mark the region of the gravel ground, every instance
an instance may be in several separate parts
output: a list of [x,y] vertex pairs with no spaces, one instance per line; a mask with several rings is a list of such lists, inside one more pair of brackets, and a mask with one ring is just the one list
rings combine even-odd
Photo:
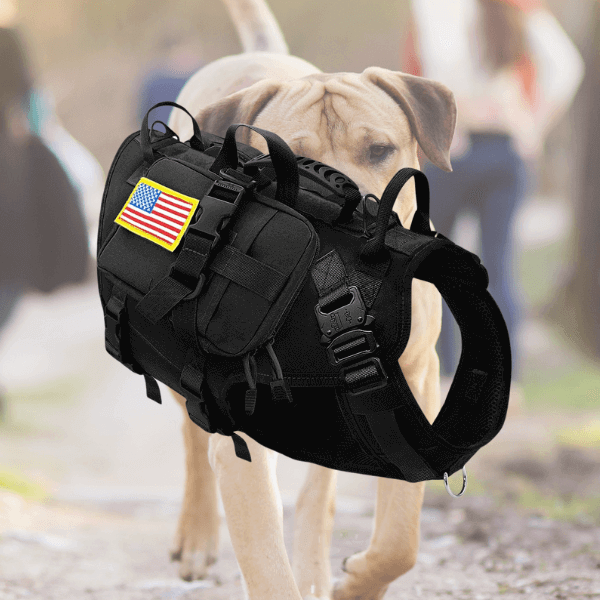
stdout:
[[[5,600],[76,600],[153,600],[164,599],[243,600],[239,573],[224,523],[222,527],[223,550],[207,581],[185,582],[177,579],[175,564],[168,562],[167,550],[175,525],[178,505],[170,502],[123,501],[82,506],[47,505],[30,520],[28,528],[6,529],[0,538],[0,599]],[[390,586],[385,600],[403,600],[411,598],[452,598],[464,600],[486,600],[500,596],[507,599],[557,599],[600,598],[600,526],[574,525],[536,516],[519,514],[512,509],[500,509],[485,497],[465,497],[459,502],[438,494],[430,494],[422,515],[422,539],[417,567]],[[370,535],[373,514],[368,509],[363,511],[344,510],[337,513],[331,554],[335,577],[341,577],[341,562],[344,557],[365,547]],[[291,506],[284,509],[286,541],[289,552],[294,515]]]
[[[162,407],[145,399],[142,380],[111,360],[103,350],[101,313],[94,284],[47,297],[27,297],[0,345],[0,375],[10,393],[7,420],[0,428],[0,467],[13,469],[49,490],[50,501],[31,500],[0,490],[0,600],[66,600],[243,599],[240,576],[224,522],[221,529],[222,551],[207,580],[189,583],[177,579],[177,564],[169,562],[168,551],[176,527],[183,481],[183,450],[180,431],[182,412],[166,395]],[[436,485],[429,486],[421,525],[422,539],[417,567],[391,585],[385,599],[444,598],[479,600],[502,598],[561,599],[600,598],[600,516],[592,498],[600,498],[600,451],[556,446],[556,432],[562,428],[580,426],[598,415],[513,413],[498,437],[469,462],[469,488],[464,498],[452,499]],[[335,577],[340,577],[343,558],[366,547],[371,531],[375,491],[373,478],[340,473],[338,485],[338,502],[331,558]],[[286,542],[290,551],[294,499],[303,480],[306,464],[279,457],[278,476],[284,504]],[[561,522],[542,500],[567,503],[574,497],[588,500]],[[537,492],[524,509],[523,496]]]

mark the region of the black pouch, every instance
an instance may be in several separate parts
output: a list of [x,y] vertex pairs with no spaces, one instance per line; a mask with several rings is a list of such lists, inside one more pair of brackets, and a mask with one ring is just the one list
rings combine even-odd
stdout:
[[[185,305],[195,324],[193,335],[204,352],[229,357],[241,357],[266,343],[274,334],[309,274],[309,268],[318,250],[318,238],[311,223],[293,207],[297,197],[299,182],[295,157],[284,142],[274,134],[253,128],[267,138],[277,178],[277,189],[274,198],[258,193],[251,177],[243,174],[238,165],[238,157],[246,160],[261,153],[247,146],[240,154],[234,138],[237,126],[231,127],[215,159],[214,152],[207,152],[196,122],[194,137],[186,144],[174,138],[171,131],[158,136],[148,131],[147,114],[140,133],[128,137],[117,154],[109,174],[104,195],[98,242],[98,266],[101,295],[107,280],[124,284],[136,308],[147,306],[146,301],[158,284],[168,279],[185,246],[186,237],[203,219],[211,225],[211,205],[222,206],[213,196],[234,190],[237,197],[226,227],[216,232],[218,239],[208,255],[202,274],[203,285],[192,281],[187,295],[156,321],[162,323],[173,316],[181,305]],[[165,188],[197,200],[198,206],[179,245],[171,251],[135,231],[116,224],[115,220],[128,200],[135,186],[142,177]]]

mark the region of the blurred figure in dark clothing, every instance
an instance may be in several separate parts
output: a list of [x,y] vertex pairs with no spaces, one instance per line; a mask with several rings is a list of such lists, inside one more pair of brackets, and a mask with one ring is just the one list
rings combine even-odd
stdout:
[[[21,297],[29,290],[48,293],[65,284],[78,283],[84,281],[89,261],[87,231],[77,192],[59,161],[42,140],[31,132],[28,116],[33,87],[33,80],[19,32],[12,26],[1,26],[0,31],[0,163],[3,174],[0,178],[0,334],[8,322]],[[6,6],[12,3],[0,4],[0,25],[12,25],[6,17]],[[0,419],[4,413],[5,404],[0,388]]]
[[[141,122],[147,111],[155,104],[162,101],[175,101],[187,80],[201,67],[205,64],[199,56],[196,43],[190,44],[182,44],[176,34],[165,36],[159,49],[162,60],[148,69],[141,83],[136,113],[137,123]],[[149,122],[152,123],[158,119],[167,125],[172,108],[167,106],[155,109],[150,115]]]
[[[0,162],[3,174],[0,184],[0,209],[3,223],[14,223],[23,209],[25,188],[27,140],[30,134],[27,121],[28,101],[32,86],[32,79],[18,33],[12,28],[0,26],[0,117]],[[0,252],[0,331],[7,322],[22,293],[22,282],[19,274],[11,268],[12,252],[11,243],[13,236],[6,238],[9,234],[6,225],[0,229],[5,241],[1,241]]]

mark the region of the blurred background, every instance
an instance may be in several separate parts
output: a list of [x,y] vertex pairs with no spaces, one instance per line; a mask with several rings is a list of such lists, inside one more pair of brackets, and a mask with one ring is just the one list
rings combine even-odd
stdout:
[[[17,91],[2,98],[6,115],[0,133],[1,146],[0,238],[11,240],[0,246],[0,598],[63,597],[136,598],[153,589],[157,597],[188,597],[237,597],[241,593],[235,563],[224,529],[225,558],[213,579],[193,583],[177,582],[177,566],[169,564],[167,549],[175,528],[183,486],[184,462],[180,428],[183,414],[165,392],[162,407],[146,400],[142,379],[117,364],[104,350],[102,314],[94,274],[95,235],[104,181],[120,143],[139,127],[144,107],[160,100],[164,89],[174,95],[188,76],[205,63],[242,50],[223,3],[197,0],[127,0],[104,2],[0,0],[0,20],[7,42],[0,41],[0,73]],[[544,594],[556,560],[590,586],[585,593],[599,594],[600,564],[600,213],[600,124],[595,107],[600,93],[600,1],[549,0],[545,3],[576,52],[555,80],[567,90],[563,109],[535,151],[521,153],[526,168],[521,198],[508,218],[512,256],[506,280],[521,314],[512,334],[518,353],[518,385],[503,432],[471,460],[468,497],[453,502],[437,482],[428,485],[423,518],[423,545],[418,566],[388,596],[403,598],[439,589],[426,575],[437,564],[445,590],[467,585],[466,563],[477,564],[481,595],[504,590],[508,599],[528,587]],[[371,65],[423,74],[436,71],[426,56],[427,33],[420,28],[418,2],[350,0],[343,2],[269,0],[291,51],[327,72],[360,71]],[[333,564],[367,544],[376,483],[369,478],[340,473]],[[482,230],[477,212],[466,208],[453,214],[452,231],[439,229],[463,247],[482,254]],[[281,457],[278,468],[287,524],[307,466]],[[40,243],[30,281],[20,281],[14,270],[28,247],[31,230]],[[579,593],[566,576],[552,587],[572,599]],[[56,242],[65,231],[73,232],[70,246]],[[20,233],[7,217],[28,225]],[[460,161],[465,149],[456,145],[455,158]],[[536,2],[506,2],[523,7]],[[444,200],[433,193],[432,204]]]

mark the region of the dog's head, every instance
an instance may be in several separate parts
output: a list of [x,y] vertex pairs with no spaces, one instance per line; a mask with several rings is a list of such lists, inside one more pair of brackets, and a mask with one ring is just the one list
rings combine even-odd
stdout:
[[[263,80],[203,109],[196,117],[201,129],[223,136],[228,126],[235,122],[250,124],[275,132],[287,142],[295,153],[327,164],[346,174],[358,184],[362,193],[373,193],[379,197],[394,174],[403,167],[419,168],[417,144],[434,164],[447,171],[451,170],[449,152],[456,121],[456,107],[452,91],[438,82],[372,66],[361,73],[315,74],[289,81]],[[395,208],[405,226],[409,224],[416,208],[414,184],[409,182],[399,196]],[[260,135],[243,128],[236,138],[267,152],[266,144]]]

